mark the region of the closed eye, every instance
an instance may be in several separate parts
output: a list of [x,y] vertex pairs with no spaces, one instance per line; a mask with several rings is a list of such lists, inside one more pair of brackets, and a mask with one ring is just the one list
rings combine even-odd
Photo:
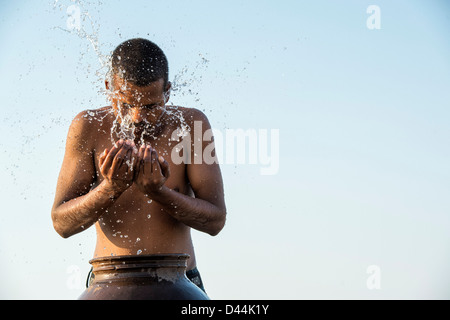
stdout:
[[150,109],[152,109],[158,105],[156,104],[146,104],[148,105],[144,105],[143,108]]

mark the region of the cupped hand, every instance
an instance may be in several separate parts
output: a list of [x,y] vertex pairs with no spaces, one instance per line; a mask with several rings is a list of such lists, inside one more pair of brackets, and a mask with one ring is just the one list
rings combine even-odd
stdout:
[[158,156],[157,151],[149,145],[142,145],[139,150],[134,182],[142,193],[150,197],[161,190],[170,175],[170,170],[168,162],[161,156]]
[[106,182],[111,190],[117,192],[123,192],[132,185],[136,166],[136,161],[137,151],[133,141],[125,140],[121,140],[117,141],[110,150],[106,149],[104,150],[99,159],[99,163],[100,171]]

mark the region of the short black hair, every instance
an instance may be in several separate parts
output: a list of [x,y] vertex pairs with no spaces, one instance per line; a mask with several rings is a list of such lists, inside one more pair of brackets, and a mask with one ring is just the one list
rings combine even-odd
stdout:
[[134,38],[126,41],[120,44],[112,53],[111,62],[112,72],[119,75],[122,78],[138,86],[146,86],[152,82],[162,79],[164,80],[164,88],[168,82],[168,61],[163,51],[154,43],[146,39],[140,38]]

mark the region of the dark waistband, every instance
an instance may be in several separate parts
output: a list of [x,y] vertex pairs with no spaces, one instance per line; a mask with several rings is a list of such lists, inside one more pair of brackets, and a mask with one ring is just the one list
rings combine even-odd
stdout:
[[193,269],[186,271],[186,276],[189,277],[194,277],[199,275],[199,271],[198,271],[197,267],[194,267]]

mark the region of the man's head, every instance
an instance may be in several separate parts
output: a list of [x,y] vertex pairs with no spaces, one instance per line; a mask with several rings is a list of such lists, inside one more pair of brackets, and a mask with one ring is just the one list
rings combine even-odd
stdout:
[[155,44],[147,39],[137,38],[122,42],[112,53],[112,72],[127,81],[142,87],[146,86],[150,83],[163,78],[165,86],[168,82],[168,61],[163,51]]
[[168,79],[168,61],[163,51],[155,44],[148,40],[140,38],[124,41],[113,51],[111,59],[111,73],[109,78],[105,82],[107,88],[111,93],[110,97],[116,113],[119,109],[123,112],[129,113],[132,117],[134,122],[141,122],[143,118],[147,118],[148,114],[155,106],[162,106],[167,102],[171,85]]

